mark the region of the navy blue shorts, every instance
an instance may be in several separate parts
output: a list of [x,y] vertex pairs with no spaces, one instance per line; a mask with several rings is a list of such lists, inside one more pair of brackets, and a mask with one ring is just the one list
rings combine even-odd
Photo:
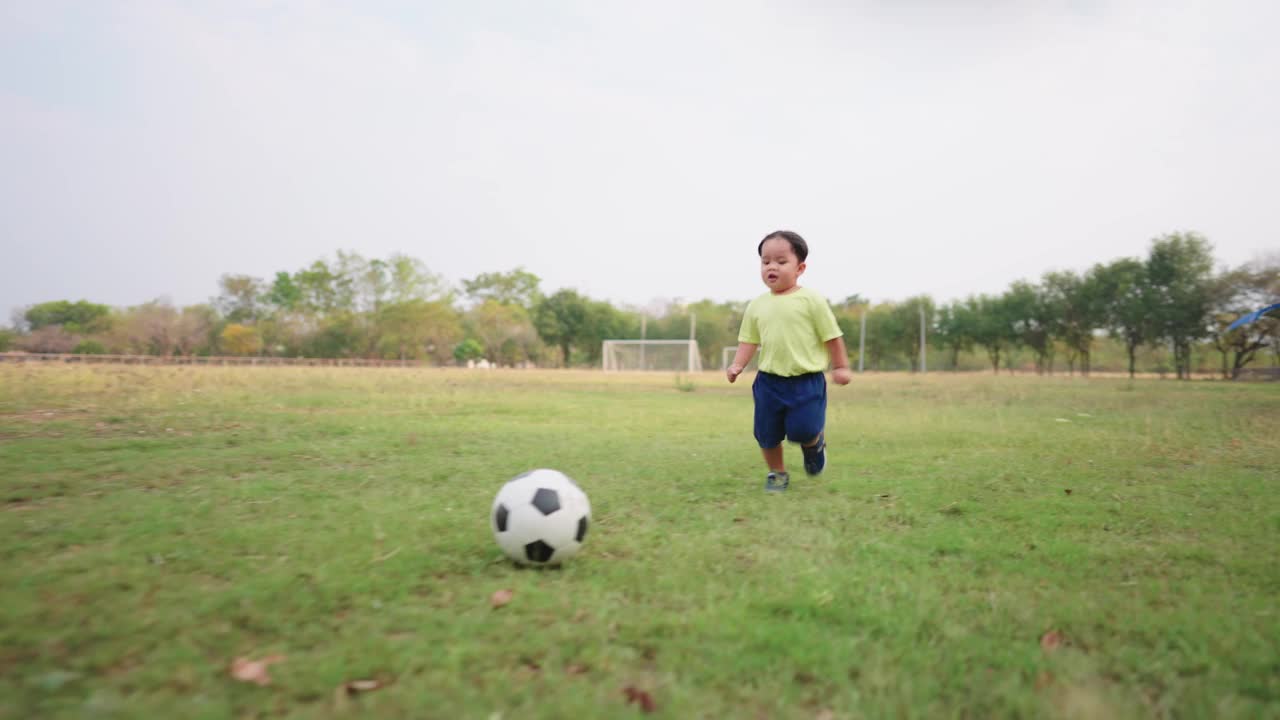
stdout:
[[779,446],[785,438],[797,443],[804,443],[813,440],[824,429],[827,398],[825,375],[820,372],[791,377],[786,377],[759,371],[753,383],[753,394],[755,403],[754,424],[754,434],[761,448],[771,448]]

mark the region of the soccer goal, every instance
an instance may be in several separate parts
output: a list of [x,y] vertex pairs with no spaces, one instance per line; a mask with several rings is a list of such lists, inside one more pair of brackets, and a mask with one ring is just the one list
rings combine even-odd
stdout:
[[[732,362],[736,354],[738,346],[727,346],[722,349],[722,355],[721,370],[726,370]],[[757,368],[757,363],[758,351],[748,363],[743,371],[755,371]]]
[[619,371],[638,370],[661,371],[697,372],[702,370],[699,348],[696,340],[604,340],[602,351],[603,369],[607,371]]

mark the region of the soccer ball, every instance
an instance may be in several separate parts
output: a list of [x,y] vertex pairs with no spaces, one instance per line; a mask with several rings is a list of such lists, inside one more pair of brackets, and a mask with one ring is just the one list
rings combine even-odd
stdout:
[[506,555],[517,563],[533,565],[557,565],[575,556],[584,541],[590,521],[590,506],[587,496],[573,480],[559,471],[548,469],[536,469],[513,478],[500,489],[495,498],[490,516],[491,524],[497,543]]

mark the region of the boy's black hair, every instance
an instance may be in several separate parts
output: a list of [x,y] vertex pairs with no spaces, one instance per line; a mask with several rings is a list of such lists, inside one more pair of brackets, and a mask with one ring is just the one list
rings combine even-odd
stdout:
[[785,230],[779,230],[771,233],[764,237],[760,242],[758,246],[758,255],[762,255],[762,250],[764,242],[773,239],[784,239],[790,244],[797,258],[798,262],[805,263],[808,253],[808,249],[806,241],[796,232]]

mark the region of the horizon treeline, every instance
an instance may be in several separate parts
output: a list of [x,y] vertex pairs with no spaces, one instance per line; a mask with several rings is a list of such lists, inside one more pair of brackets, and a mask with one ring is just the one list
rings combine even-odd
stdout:
[[[161,299],[121,309],[86,301],[55,300],[20,309],[10,329],[0,329],[0,351],[99,354],[204,355],[402,359],[437,365],[463,364],[483,359],[500,366],[598,366],[604,339],[654,339],[688,339],[693,317],[704,367],[720,367],[723,349],[734,346],[746,301],[673,303],[657,315],[587,297],[570,288],[545,293],[539,277],[523,268],[481,274],[452,286],[419,259],[399,254],[379,260],[340,250],[334,260],[319,259],[294,272],[281,271],[269,279],[229,273],[219,279],[219,294],[206,303],[177,307]],[[928,295],[874,303],[855,293],[832,304],[854,364],[873,370],[917,370],[920,352],[922,312],[926,328],[926,363],[930,369],[1067,371],[1087,374],[1092,370],[1154,371],[1182,378],[1209,370],[1230,377],[1263,354],[1265,364],[1280,365],[1280,319],[1269,317],[1227,333],[1226,326],[1240,315],[1280,300],[1280,253],[1234,268],[1215,269],[1210,242],[1197,233],[1173,233],[1152,240],[1146,258],[1121,258],[1080,271],[1048,271],[1037,281],[1019,280],[1001,294],[979,294],[941,305]],[[859,336],[865,314],[866,338]]]

